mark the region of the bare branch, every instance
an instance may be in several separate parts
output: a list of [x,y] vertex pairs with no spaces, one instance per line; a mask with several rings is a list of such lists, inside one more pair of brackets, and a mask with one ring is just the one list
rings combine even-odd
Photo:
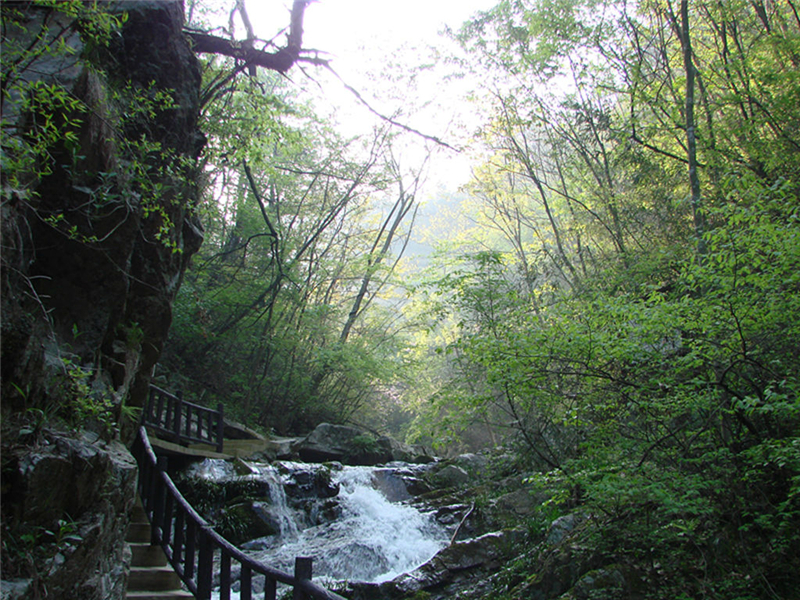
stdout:
[[[184,30],[185,34],[192,40],[195,52],[203,54],[217,54],[227,56],[243,61],[249,67],[261,67],[284,74],[300,59],[302,45],[304,12],[311,0],[295,0],[291,11],[290,26],[286,46],[273,52],[266,52],[253,47],[251,38],[243,42],[238,42],[196,31]],[[244,21],[246,14],[243,9],[243,4],[238,4]]]
[[341,77],[330,65],[327,61],[312,59],[305,62],[312,62],[325,68],[333,74],[347,90],[353,94],[359,102],[371,112],[382,120],[392,125],[454,151],[458,151],[457,149],[437,137],[425,134],[409,126],[399,122],[392,118],[381,113],[370,105],[364,97],[354,88],[345,82]]

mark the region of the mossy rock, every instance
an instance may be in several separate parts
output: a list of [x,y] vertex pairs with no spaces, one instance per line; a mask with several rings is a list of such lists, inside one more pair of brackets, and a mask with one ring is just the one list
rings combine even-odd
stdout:
[[250,501],[235,504],[224,509],[218,522],[216,528],[219,534],[235,545],[240,545],[245,542],[259,538],[279,534],[279,528],[272,518],[259,502]]

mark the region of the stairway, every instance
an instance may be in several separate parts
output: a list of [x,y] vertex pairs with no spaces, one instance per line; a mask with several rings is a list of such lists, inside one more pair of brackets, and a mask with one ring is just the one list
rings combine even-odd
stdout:
[[151,529],[146,514],[139,498],[137,498],[127,535],[126,540],[132,551],[132,565],[128,581],[126,600],[193,600],[193,594],[181,589],[181,580],[168,563],[165,555],[160,546],[150,544],[151,536]]

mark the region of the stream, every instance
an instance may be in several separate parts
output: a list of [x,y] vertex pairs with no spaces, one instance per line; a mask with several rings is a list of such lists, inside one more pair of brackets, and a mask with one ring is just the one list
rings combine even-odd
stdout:
[[[285,461],[270,464],[240,461],[238,472],[230,462],[208,459],[190,468],[190,476],[215,482],[254,481],[266,486],[270,497],[253,502],[253,506],[274,529],[276,534],[249,540],[239,545],[243,550],[258,560],[286,572],[292,572],[296,555],[311,557],[314,562],[314,578],[329,581],[357,581],[379,583],[415,569],[429,560],[449,542],[449,534],[435,519],[433,514],[413,505],[404,478],[413,475],[418,466],[395,462],[385,467],[363,467],[347,466],[331,469],[327,466]],[[243,466],[250,471],[242,475]]]

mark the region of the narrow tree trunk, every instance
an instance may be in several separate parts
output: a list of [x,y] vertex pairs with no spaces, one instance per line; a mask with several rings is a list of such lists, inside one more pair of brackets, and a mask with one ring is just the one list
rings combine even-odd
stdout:
[[688,171],[691,193],[691,203],[697,247],[698,259],[702,260],[706,253],[706,246],[704,237],[705,226],[702,208],[701,188],[699,179],[696,143],[696,126],[694,110],[695,102],[695,85],[696,73],[692,57],[688,9],[688,0],[681,0],[680,14],[681,22],[679,28],[676,24],[681,42],[686,79],[685,121],[687,145]]

